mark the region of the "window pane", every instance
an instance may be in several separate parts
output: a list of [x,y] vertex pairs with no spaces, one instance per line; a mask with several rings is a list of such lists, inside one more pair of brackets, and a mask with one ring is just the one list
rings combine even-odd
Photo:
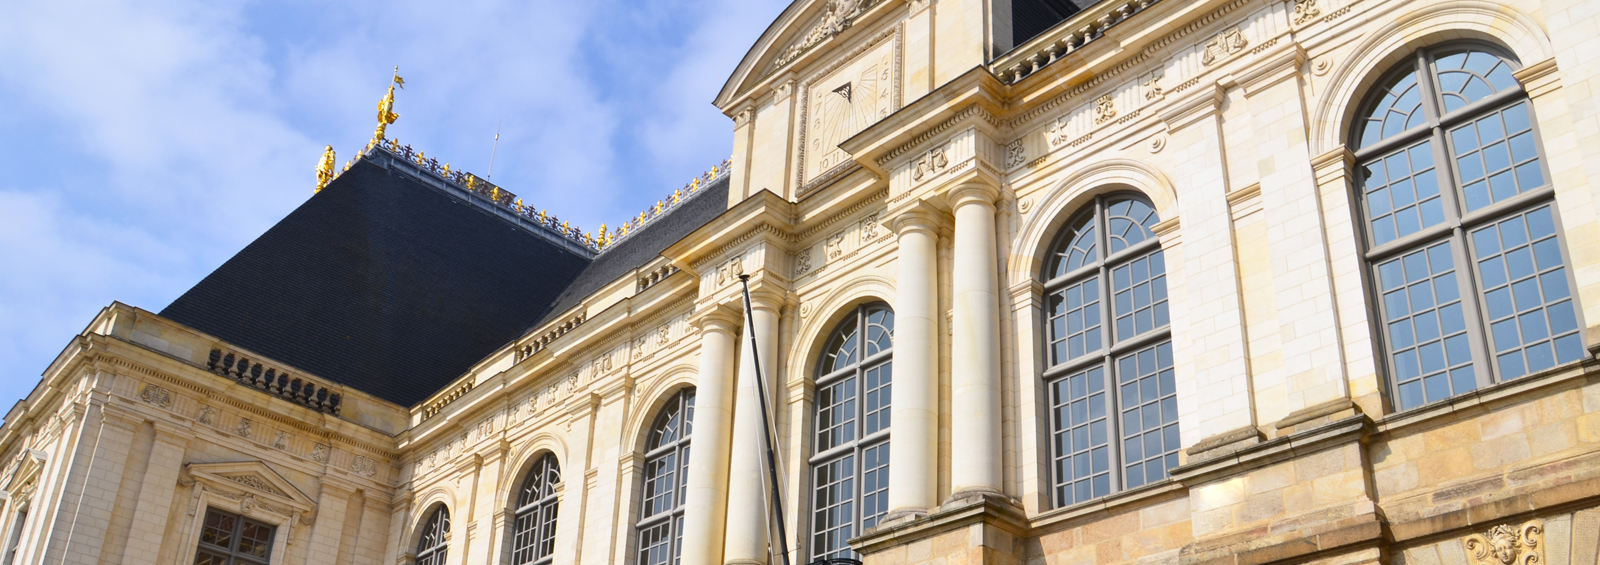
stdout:
[[865,370],[865,427],[864,434],[871,434],[881,430],[888,429],[890,424],[891,382],[891,375],[892,363],[884,364]]
[[1435,63],[1437,69],[1442,101],[1446,112],[1454,111],[1501,90],[1517,86],[1509,65],[1499,57],[1486,52],[1466,50],[1452,53],[1438,57]]
[[855,426],[857,409],[855,405],[857,388],[856,379],[852,376],[823,387],[818,387],[816,399],[816,451],[821,452],[854,440],[856,436]]
[[1048,278],[1056,278],[1098,260],[1097,245],[1094,223],[1094,215],[1085,213],[1075,220],[1064,232],[1055,254],[1056,258],[1051,274]]
[[1450,135],[1458,171],[1464,186],[1463,195],[1467,210],[1473,211],[1533,189],[1543,187],[1545,183],[1531,126],[1527,122],[1526,102],[1520,102],[1512,106],[1485,116],[1452,130]]
[[1051,382],[1051,402],[1055,420],[1053,424],[1056,497],[1056,505],[1062,506],[1109,494],[1110,480],[1105,480],[1096,488],[1095,478],[1109,475],[1106,407],[1109,402],[1106,391],[1104,370],[1098,367]]
[[1403,280],[1397,282],[1394,289],[1386,293],[1383,302],[1386,336],[1393,375],[1402,391],[1400,402],[1402,410],[1465,392],[1449,375],[1456,370],[1471,371],[1471,356],[1462,315],[1451,242],[1445,241],[1394,259],[1379,266],[1380,272],[1400,271],[1405,273]]
[[889,510],[887,503],[889,458],[890,446],[887,442],[862,450],[862,478],[861,482],[862,500],[861,504],[862,528],[873,527]]
[[1131,198],[1123,197],[1109,200],[1106,213],[1109,245],[1111,253],[1116,253],[1153,237],[1152,227],[1159,221],[1153,208],[1141,201]]
[[1392,77],[1384,84],[1378,87],[1381,97],[1360,123],[1361,133],[1360,140],[1358,145],[1364,147],[1420,124],[1424,113],[1421,107],[1422,97],[1416,80],[1417,74],[1413,71]]
[[1439,180],[1433,164],[1431,140],[1426,140],[1365,163],[1359,167],[1366,211],[1374,245],[1382,245],[1443,221],[1443,205],[1439,192]]
[[[1488,310],[1490,344],[1501,379],[1508,380],[1582,358],[1581,348],[1564,347],[1562,339],[1577,335],[1576,319],[1564,264],[1549,260],[1557,243],[1550,206],[1546,206],[1501,221],[1473,232],[1474,253]],[[1536,260],[1543,247],[1545,258]]]
[[1167,325],[1169,316],[1166,298],[1166,281],[1162,252],[1158,250],[1113,269],[1114,315],[1116,319],[1116,336],[1118,340],[1125,340]]
[[1061,309],[1059,316],[1052,316],[1049,339],[1060,346],[1052,351],[1051,365],[1055,365],[1100,350],[1103,344],[1099,300],[1099,277],[1092,277],[1055,292]]
[[1173,463],[1178,449],[1178,420],[1175,391],[1166,394],[1161,383],[1173,380],[1170,348],[1172,342],[1164,342],[1117,359],[1118,382],[1122,385],[1118,403],[1124,425],[1121,431],[1124,448],[1124,464],[1129,488],[1165,478],[1168,467],[1167,455],[1173,455]]
[[854,456],[848,455],[837,460],[816,465],[814,469],[814,480],[812,558],[817,559],[852,556],[847,541],[853,536],[854,498]]

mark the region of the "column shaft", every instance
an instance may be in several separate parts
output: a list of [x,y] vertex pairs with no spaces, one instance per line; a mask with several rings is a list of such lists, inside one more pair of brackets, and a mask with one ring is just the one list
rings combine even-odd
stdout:
[[[726,540],[724,563],[752,564],[768,562],[768,549],[770,514],[766,501],[770,491],[770,484],[765,469],[765,448],[761,407],[756,381],[755,366],[747,336],[741,346],[737,408],[734,415],[733,449],[739,456],[732,459],[728,498]],[[754,311],[754,330],[761,357],[763,375],[767,378],[770,395],[775,355],[778,314],[775,301],[757,296]]]
[[955,227],[952,284],[954,304],[952,346],[952,497],[974,492],[1001,493],[1003,489],[1001,403],[997,253],[995,227],[995,189],[983,184],[969,183],[951,190],[950,196],[955,212]]
[[937,314],[937,239],[931,218],[922,216],[902,219],[898,224],[898,275],[895,300],[894,391],[891,413],[893,447],[890,451],[890,486],[888,494],[891,517],[909,514],[922,514],[937,504],[938,395],[939,391],[938,367],[939,343]]
[[728,476],[734,401],[733,360],[738,326],[732,316],[723,315],[699,320],[701,335],[699,370],[696,387],[693,451],[689,459],[685,504],[682,558],[682,565],[720,565],[722,556],[728,491]]

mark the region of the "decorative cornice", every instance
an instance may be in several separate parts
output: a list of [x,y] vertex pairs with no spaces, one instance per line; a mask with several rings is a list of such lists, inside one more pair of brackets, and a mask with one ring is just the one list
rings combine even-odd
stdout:
[[916,136],[911,140],[898,146],[874,160],[880,167],[885,165],[896,158],[909,152],[919,145],[973,117],[977,117],[995,127],[999,127],[1003,125],[993,114],[983,107],[975,103],[963,109],[948,119]]
[[873,193],[866,198],[852,205],[841,211],[831,215],[818,224],[807,229],[794,238],[797,242],[806,240],[827,228],[886,197],[889,191],[886,187]]

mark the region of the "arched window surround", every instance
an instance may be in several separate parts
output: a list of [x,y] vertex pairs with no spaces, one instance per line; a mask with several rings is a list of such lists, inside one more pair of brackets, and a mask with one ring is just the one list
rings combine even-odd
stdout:
[[832,324],[813,360],[813,398],[810,411],[809,483],[806,520],[809,527],[802,538],[805,554],[814,560],[829,558],[859,558],[845,541],[872,526],[886,513],[889,463],[894,311],[887,303],[872,298],[855,304]]
[[634,536],[633,565],[676,565],[681,555],[687,474],[693,427],[695,388],[685,387],[673,391],[656,411],[644,438],[636,517],[633,529]]
[[559,496],[561,480],[561,469],[555,454],[547,451],[534,458],[512,493],[510,510],[513,515],[511,522],[511,564],[516,565],[544,565],[552,562],[554,558],[555,535],[559,513]]
[[1154,229],[1161,221],[1149,199],[1135,191],[1106,188],[1098,190],[1063,216],[1037,271],[1043,290],[1038,346],[1043,368],[1040,407],[1048,422],[1041,437],[1043,478],[1051,507],[1067,506],[1166,478],[1166,470],[1176,465],[1178,446],[1175,375],[1167,294],[1165,255]]
[[[1583,358],[1581,309],[1576,307],[1575,283],[1533,104],[1512,74],[1520,67],[1516,57],[1497,45],[1474,40],[1446,42],[1405,53],[1362,94],[1347,136],[1355,161],[1351,190],[1357,233],[1363,243],[1364,275],[1377,362],[1387,382],[1385,399],[1392,410],[1407,410]],[[1415,83],[1418,118],[1410,127],[1392,127],[1373,135],[1367,126],[1369,116],[1387,108],[1392,84]],[[1464,73],[1455,69],[1486,68],[1490,56],[1500,63],[1492,72],[1480,73],[1476,94],[1462,87]],[[1535,279],[1537,301],[1504,298]],[[1524,277],[1512,261],[1531,253],[1540,259]],[[1543,316],[1542,328],[1519,321]],[[1424,187],[1397,192],[1393,186]]]

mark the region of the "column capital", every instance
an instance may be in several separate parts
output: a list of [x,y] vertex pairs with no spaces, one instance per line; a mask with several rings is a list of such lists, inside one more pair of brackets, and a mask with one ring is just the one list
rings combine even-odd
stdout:
[[903,236],[909,233],[925,232],[931,235],[936,235],[938,228],[946,223],[946,214],[931,203],[920,199],[894,212],[894,216],[888,220],[893,229],[898,235]]
[[970,204],[981,204],[992,208],[1000,196],[1000,190],[989,183],[976,179],[971,179],[956,185],[947,190],[947,198],[951,204],[952,209],[957,209]]
[[713,304],[695,311],[688,322],[703,332],[714,332],[732,335],[737,331],[741,318],[741,313],[729,304]]

